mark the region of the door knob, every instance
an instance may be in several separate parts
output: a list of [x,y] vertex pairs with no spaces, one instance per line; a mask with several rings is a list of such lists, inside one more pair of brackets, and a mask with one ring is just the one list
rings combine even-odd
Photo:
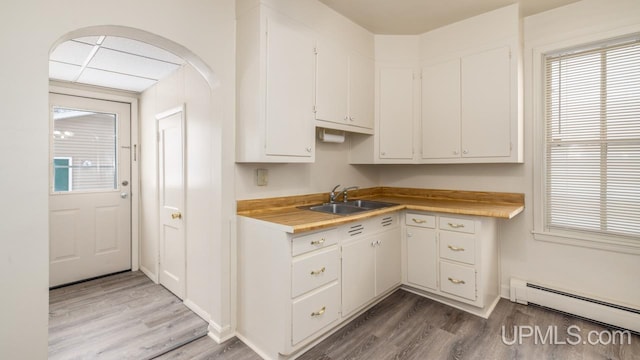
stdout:
[[121,192],[120,196],[121,196],[122,199],[126,199],[128,195],[128,193],[126,192]]
[[179,212],[175,212],[177,213],[172,213],[171,216],[172,219],[180,219],[182,218],[182,214]]

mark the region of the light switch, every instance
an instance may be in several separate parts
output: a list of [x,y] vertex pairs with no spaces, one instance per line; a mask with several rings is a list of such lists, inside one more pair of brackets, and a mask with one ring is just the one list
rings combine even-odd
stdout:
[[257,185],[260,186],[266,186],[268,183],[268,169],[257,169]]

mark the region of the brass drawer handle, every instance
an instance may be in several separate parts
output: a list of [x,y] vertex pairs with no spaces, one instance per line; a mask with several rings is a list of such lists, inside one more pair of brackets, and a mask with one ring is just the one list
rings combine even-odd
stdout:
[[172,213],[171,216],[172,219],[180,219],[182,218],[182,214],[179,212],[175,212],[177,213]]
[[460,228],[464,228],[464,224],[457,223],[453,223],[449,222],[448,225],[452,228],[456,229]]
[[326,310],[326,308],[324,305],[319,311],[313,312],[311,313],[311,317],[315,317],[320,316],[324,314]]
[[448,279],[451,283],[456,284],[461,284],[461,285],[465,284],[465,281],[464,280],[456,279],[449,277]]
[[314,276],[316,275],[319,275],[325,272],[326,268],[324,267],[323,267],[319,270],[313,270],[309,273]]
[[461,247],[457,247],[452,245],[448,245],[448,247],[450,250],[458,252],[459,251],[464,251],[465,249]]
[[325,238],[321,238],[320,240],[315,240],[311,241],[310,245],[320,245],[324,243],[325,242]]
[[422,219],[411,218],[413,219],[411,220],[415,223],[421,224],[426,222],[426,220]]

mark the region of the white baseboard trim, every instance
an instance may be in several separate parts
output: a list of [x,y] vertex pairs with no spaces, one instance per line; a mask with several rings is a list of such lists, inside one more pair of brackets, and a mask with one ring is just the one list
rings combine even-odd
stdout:
[[156,284],[158,284],[159,283],[157,275],[145,267],[140,264],[139,268],[142,273],[143,273]]
[[208,312],[205,311],[195,303],[188,299],[187,299],[183,301],[183,304],[197,315],[207,322],[210,322],[211,317]]
[[523,280],[511,278],[510,300],[519,303],[526,305],[530,303],[542,306],[591,320],[640,333],[640,309],[635,309],[610,303],[596,299],[588,298],[584,296],[573,294],[564,290],[557,290],[537,284],[533,284]]
[[235,332],[232,329],[230,325],[222,326],[222,327],[213,321],[214,320],[209,319],[208,322],[209,322],[208,331],[208,336],[213,339],[216,343],[220,344],[236,336]]

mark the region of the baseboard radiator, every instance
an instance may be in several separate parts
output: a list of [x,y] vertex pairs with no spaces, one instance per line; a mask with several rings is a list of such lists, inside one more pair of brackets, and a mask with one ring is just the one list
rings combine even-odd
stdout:
[[630,330],[640,334],[640,309],[636,309],[606,302],[530,283],[523,280],[512,278],[510,282],[510,301],[520,303],[526,305],[530,303],[570,314],[614,327]]

